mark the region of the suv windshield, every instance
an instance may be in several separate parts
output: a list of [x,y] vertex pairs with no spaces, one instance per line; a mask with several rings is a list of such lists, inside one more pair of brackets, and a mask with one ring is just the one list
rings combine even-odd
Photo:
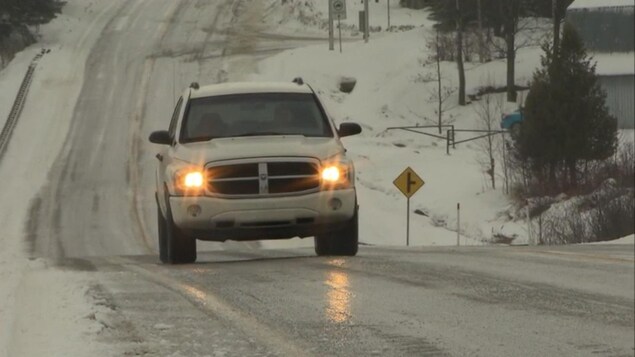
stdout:
[[192,99],[187,110],[181,130],[181,142],[204,141],[217,138],[248,136],[281,135],[300,135],[310,137],[332,137],[333,134],[326,117],[317,101],[312,94],[304,93],[254,93],[246,94],[219,96]]

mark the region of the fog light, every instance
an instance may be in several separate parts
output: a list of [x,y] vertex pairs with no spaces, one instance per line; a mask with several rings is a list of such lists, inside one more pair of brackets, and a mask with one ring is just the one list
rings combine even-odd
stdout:
[[193,217],[196,217],[200,215],[202,210],[200,206],[198,205],[190,205],[187,209],[188,214]]
[[342,206],[342,201],[336,198],[332,198],[334,199],[329,200],[328,204],[333,210],[337,210],[341,208]]

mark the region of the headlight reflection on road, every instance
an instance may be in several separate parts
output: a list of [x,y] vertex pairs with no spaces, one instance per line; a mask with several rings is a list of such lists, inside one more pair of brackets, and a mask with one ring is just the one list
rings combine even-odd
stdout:
[[203,305],[206,305],[207,301],[206,300],[206,293],[203,291],[192,286],[188,285],[183,285],[183,288],[187,293],[189,295]]
[[328,306],[326,310],[326,314],[329,320],[336,323],[342,323],[350,320],[351,316],[351,293],[349,289],[349,279],[347,274],[345,273],[333,270],[328,272],[326,283],[330,288],[327,293]]

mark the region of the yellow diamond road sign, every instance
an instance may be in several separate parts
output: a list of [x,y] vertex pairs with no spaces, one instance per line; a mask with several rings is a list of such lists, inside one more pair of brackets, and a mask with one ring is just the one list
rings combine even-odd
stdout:
[[408,198],[415,194],[425,183],[409,166],[393,181],[394,185]]

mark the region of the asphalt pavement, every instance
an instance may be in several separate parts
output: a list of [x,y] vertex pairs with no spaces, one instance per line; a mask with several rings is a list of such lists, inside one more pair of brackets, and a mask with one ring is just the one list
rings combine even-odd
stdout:
[[[99,338],[121,347],[124,351],[151,355],[358,356],[628,356],[634,355],[634,273],[633,246],[610,246],[442,248],[408,248],[362,247],[357,257],[316,257],[310,249],[267,250],[239,248],[202,253],[197,264],[178,266],[159,265],[155,255],[103,257],[70,263],[68,269],[92,270],[101,278],[95,296],[113,309],[104,318],[113,326],[124,326],[135,333],[122,333],[120,328],[107,329]],[[134,335],[134,343],[124,341]]]

